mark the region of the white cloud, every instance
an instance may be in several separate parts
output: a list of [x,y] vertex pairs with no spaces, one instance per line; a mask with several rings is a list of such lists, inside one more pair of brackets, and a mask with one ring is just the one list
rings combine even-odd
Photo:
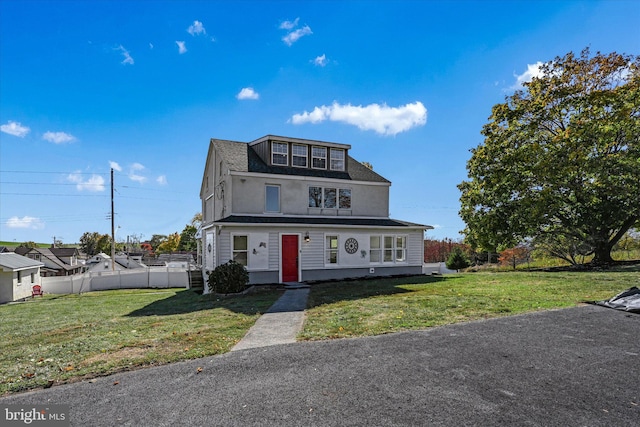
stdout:
[[524,83],[530,82],[534,77],[541,77],[543,74],[541,67],[543,63],[539,61],[534,64],[528,64],[527,69],[524,73],[520,75],[514,74],[514,77],[516,77],[516,83],[510,89],[519,89],[523,87]]
[[299,17],[292,21],[285,21],[280,24],[279,28],[282,29],[286,30],[290,30],[296,27],[297,27],[299,21]]
[[77,191],[83,191],[100,192],[105,190],[105,181],[103,177],[99,175],[93,175],[89,178],[85,180],[81,174],[78,172],[67,175],[67,180],[76,184]]
[[137,172],[145,169],[145,168],[142,164],[135,162],[137,163],[133,163],[130,167],[130,171],[128,175],[128,178],[132,180],[141,184],[147,181],[147,178],[135,172]]
[[356,126],[362,130],[372,130],[381,135],[394,135],[425,124],[427,119],[427,110],[421,102],[417,102],[397,107],[390,107],[385,104],[372,104],[365,106],[342,105],[336,102],[329,106],[316,107],[310,112],[305,111],[300,114],[294,114],[290,120],[294,125],[308,123],[316,124],[326,120],[341,122]]
[[313,60],[313,62],[316,66],[320,66],[322,67],[326,66],[327,62],[327,59],[325,54],[322,55],[317,57]]
[[201,34],[206,34],[206,31],[201,21],[195,20],[193,24],[188,27],[187,32],[193,36],[195,36]]
[[21,123],[13,121],[8,121],[8,123],[0,126],[0,130],[5,133],[18,137],[23,138],[30,132],[30,127],[22,126]]
[[16,216],[12,216],[12,217],[8,219],[5,225],[10,228],[29,228],[33,230],[42,230],[44,227],[44,223],[39,219],[41,218],[37,218],[30,216],[23,216],[21,219]]
[[42,138],[47,141],[57,144],[69,143],[74,141],[77,139],[73,135],[62,132],[54,132],[48,131],[44,133]]
[[236,96],[237,99],[242,100],[248,99],[252,100],[256,100],[259,99],[259,93],[255,92],[253,88],[249,87],[245,88],[243,88]]
[[305,26],[289,33],[281,39],[285,42],[284,43],[290,46],[302,37],[306,35],[310,35],[313,34],[310,27],[306,24]]
[[25,216],[21,218],[15,216],[10,218],[6,222],[6,226],[9,228],[15,228],[38,229],[44,229],[44,224],[38,217]]
[[183,54],[187,52],[187,49],[184,41],[178,41],[174,42],[177,44],[179,50],[179,54]]
[[112,161],[109,161],[110,168],[111,168],[119,172],[123,170],[122,169],[120,165],[116,162]]
[[161,185],[167,185],[167,180],[165,175],[162,175],[157,177],[156,182]]
[[121,62],[123,64],[128,64],[132,65],[134,64],[134,60],[131,56],[128,50],[126,49],[121,45],[119,45],[115,50],[119,50],[122,54],[124,58]]

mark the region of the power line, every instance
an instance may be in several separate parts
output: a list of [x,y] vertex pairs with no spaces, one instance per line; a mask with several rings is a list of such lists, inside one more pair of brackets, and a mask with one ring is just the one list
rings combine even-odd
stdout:
[[71,194],[49,193],[10,193],[0,192],[0,195],[26,196],[44,196],[67,197],[109,197],[106,195],[101,195],[79,194]]
[[32,174],[57,174],[68,175],[72,174],[76,175],[103,175],[107,176],[110,173],[100,172],[84,172],[74,171],[68,172],[40,171],[28,171],[22,170],[18,171],[12,170],[0,170],[0,173],[9,173]]

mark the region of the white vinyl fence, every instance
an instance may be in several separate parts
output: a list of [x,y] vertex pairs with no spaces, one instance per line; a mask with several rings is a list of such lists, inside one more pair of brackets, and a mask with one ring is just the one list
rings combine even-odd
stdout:
[[41,277],[42,291],[49,294],[70,294],[101,290],[124,289],[189,287],[189,271],[184,268],[158,267],[151,267],[144,269],[140,269],[87,273],[69,276]]
[[423,274],[427,275],[438,274],[445,274],[456,273],[456,271],[454,270],[447,269],[444,262],[437,263],[423,263]]

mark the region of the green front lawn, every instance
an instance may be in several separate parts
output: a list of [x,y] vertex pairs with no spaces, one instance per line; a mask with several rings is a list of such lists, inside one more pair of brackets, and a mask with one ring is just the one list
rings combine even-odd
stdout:
[[435,277],[421,276],[406,278],[329,283],[312,286],[304,329],[299,336],[300,339],[309,340],[374,335],[405,330],[419,329],[433,326],[542,310],[574,306],[582,302],[607,299],[632,286],[640,286],[640,268],[636,267],[603,272],[492,272],[457,274]]
[[224,353],[239,341],[262,313],[266,311],[281,294],[276,291],[263,291],[247,296],[218,300],[183,289],[148,289],[93,292],[80,295],[48,295],[21,303],[0,305],[0,336],[2,340],[0,350],[0,395],[82,378],[105,375],[119,371]]

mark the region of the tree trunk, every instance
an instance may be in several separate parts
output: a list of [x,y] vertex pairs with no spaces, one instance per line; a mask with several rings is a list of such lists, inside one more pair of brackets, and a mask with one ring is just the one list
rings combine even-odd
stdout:
[[607,243],[608,244],[599,245],[595,248],[594,253],[594,257],[591,263],[595,265],[602,265],[611,264],[615,261],[612,259],[611,254],[612,245]]

